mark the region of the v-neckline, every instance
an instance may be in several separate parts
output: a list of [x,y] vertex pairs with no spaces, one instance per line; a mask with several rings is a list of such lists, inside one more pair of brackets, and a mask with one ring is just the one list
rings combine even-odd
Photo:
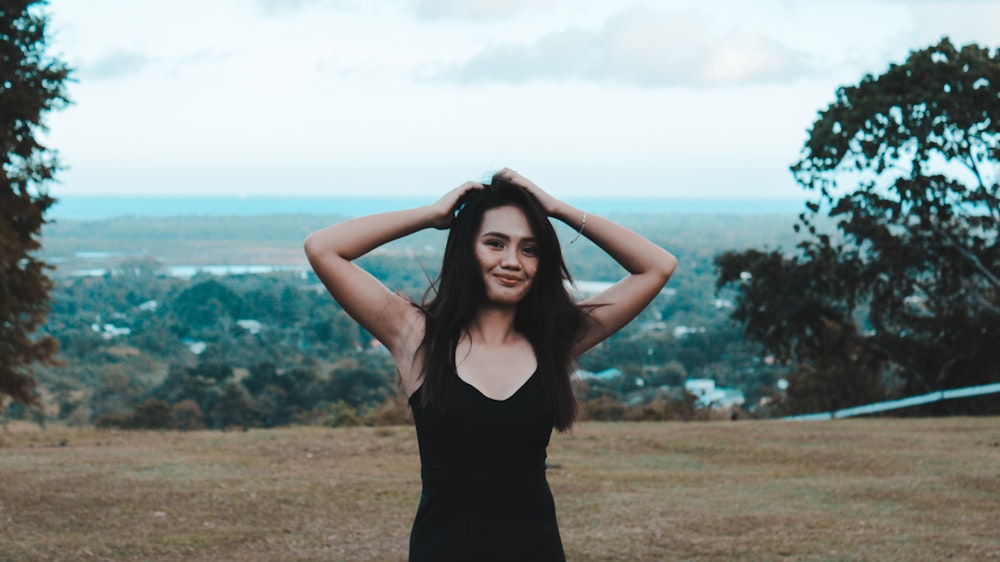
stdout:
[[502,399],[495,398],[488,395],[470,382],[464,379],[456,373],[458,380],[474,390],[477,393],[484,398],[493,402],[506,402],[512,399],[536,376],[537,368],[510,394],[510,395]]

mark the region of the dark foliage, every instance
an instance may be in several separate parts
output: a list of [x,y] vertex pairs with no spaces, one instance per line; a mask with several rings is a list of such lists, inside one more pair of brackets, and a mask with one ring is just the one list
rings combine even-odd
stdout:
[[33,254],[40,248],[39,236],[45,213],[55,200],[43,190],[59,169],[55,154],[40,143],[37,137],[46,130],[42,118],[48,111],[62,107],[68,102],[63,85],[71,73],[63,62],[47,54],[46,16],[39,9],[43,2],[9,0],[0,5],[0,304],[0,407],[6,396],[30,405],[37,405],[31,368],[34,363],[50,361],[58,349],[55,340],[48,337],[34,338],[34,331],[43,323],[48,310],[48,294],[52,284],[46,273],[47,265]]
[[[796,370],[789,389],[789,406],[795,411],[829,410],[878,399],[1000,381],[1000,114],[1000,54],[971,44],[958,50],[946,38],[936,45],[911,53],[904,65],[892,65],[880,76],[865,76],[858,85],[839,88],[835,99],[813,125],[799,161],[791,167],[796,180],[815,197],[794,228],[809,233],[796,256],[754,250],[724,253],[717,258],[718,287],[735,287],[740,294],[733,317],[746,325],[746,334]],[[837,233],[824,232],[820,226],[827,217],[836,223]]]

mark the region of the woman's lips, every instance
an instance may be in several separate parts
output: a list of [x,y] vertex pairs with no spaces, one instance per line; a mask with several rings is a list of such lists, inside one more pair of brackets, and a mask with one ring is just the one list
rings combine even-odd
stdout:
[[515,285],[520,282],[520,278],[516,277],[497,275],[493,275],[501,284],[511,286]]

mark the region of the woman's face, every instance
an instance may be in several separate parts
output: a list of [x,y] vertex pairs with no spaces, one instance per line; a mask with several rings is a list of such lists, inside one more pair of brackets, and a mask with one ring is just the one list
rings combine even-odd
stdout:
[[491,209],[485,212],[474,242],[475,252],[483,276],[487,301],[499,305],[513,306],[522,300],[531,288],[538,265],[538,244],[526,216],[520,208],[508,205]]

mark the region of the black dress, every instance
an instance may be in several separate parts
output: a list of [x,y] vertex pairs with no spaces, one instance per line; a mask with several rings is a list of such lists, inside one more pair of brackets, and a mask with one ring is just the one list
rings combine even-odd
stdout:
[[419,388],[410,398],[418,439],[421,462],[422,494],[410,537],[410,562],[431,561],[565,561],[556,519],[554,502],[545,475],[546,450],[553,426],[552,413],[545,399],[539,377],[536,372],[509,398],[502,401],[490,399],[461,379],[457,380],[457,406],[445,412],[421,408]]

